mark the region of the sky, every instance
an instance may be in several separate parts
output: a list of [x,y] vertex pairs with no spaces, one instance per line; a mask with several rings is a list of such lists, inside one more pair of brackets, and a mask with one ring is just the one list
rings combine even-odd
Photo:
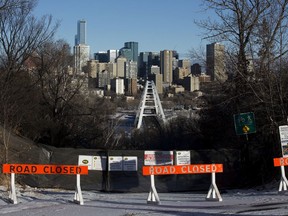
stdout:
[[208,14],[203,12],[202,1],[196,0],[120,0],[38,0],[38,4],[33,13],[38,17],[45,15],[52,15],[54,21],[60,21],[60,25],[55,38],[66,40],[73,48],[75,35],[77,31],[77,21],[84,19],[87,23],[87,43],[90,47],[91,53],[95,53],[101,51],[106,51],[110,49],[119,49],[123,47],[125,42],[133,41],[138,42],[139,52],[150,51],[154,51],[158,52],[165,49],[172,50],[176,50],[182,58],[186,57],[192,48],[197,49],[206,44],[202,39],[203,35],[201,37],[202,30],[198,28],[194,21],[208,18]]

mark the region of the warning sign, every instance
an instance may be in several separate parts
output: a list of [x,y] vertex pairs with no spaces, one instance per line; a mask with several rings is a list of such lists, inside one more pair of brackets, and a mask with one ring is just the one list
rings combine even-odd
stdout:
[[159,175],[188,174],[195,174],[214,173],[223,172],[223,165],[221,164],[196,164],[192,165],[185,165],[165,166],[143,166],[143,175]]
[[173,165],[173,151],[145,151],[144,154],[144,165]]
[[176,165],[182,165],[191,164],[191,162],[190,151],[177,151],[176,154]]
[[83,155],[79,155],[78,160],[78,165],[84,165],[88,166],[88,170],[92,170],[105,171],[107,168],[107,157],[105,156],[97,156]]
[[84,175],[83,174],[87,175],[88,173],[88,167],[86,166],[65,165],[44,165],[24,164],[3,164],[3,167],[2,172],[5,173],[26,174],[67,174],[71,175],[80,174]]
[[123,159],[122,161],[122,156],[109,156],[108,161],[109,167],[109,171],[122,171],[122,165]]
[[283,126],[279,126],[279,131],[280,139],[282,150],[282,156],[284,157],[288,157],[288,125],[281,125]]
[[124,156],[123,159],[123,171],[137,171],[138,169],[137,161],[137,157],[135,156]]

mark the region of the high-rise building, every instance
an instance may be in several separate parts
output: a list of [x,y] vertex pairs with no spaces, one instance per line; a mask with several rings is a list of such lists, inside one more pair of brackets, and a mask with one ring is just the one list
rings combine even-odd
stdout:
[[211,76],[211,81],[217,81],[222,82],[226,81],[228,77],[227,76],[225,68],[225,49],[224,45],[217,43],[211,43],[213,44],[208,44],[206,47],[206,73],[207,75]]
[[109,62],[108,53],[104,51],[100,51],[96,53],[94,53],[94,59],[99,61],[100,63]]
[[115,62],[115,61],[118,56],[119,50],[107,50],[108,58],[109,62]]
[[183,85],[186,91],[192,92],[200,89],[200,84],[199,77],[194,76],[190,75],[188,76],[186,76],[183,81]]
[[120,78],[115,78],[111,80],[111,89],[117,94],[123,95],[124,93],[124,79]]
[[86,21],[84,20],[79,20],[77,24],[77,35],[75,37],[75,45],[84,44],[86,44]]
[[124,80],[125,87],[125,91],[126,95],[131,96],[136,96],[137,94],[137,79],[129,78]]
[[173,78],[173,51],[169,50],[164,50],[160,52],[160,70],[163,77],[163,83],[172,84]]
[[125,42],[124,45],[125,48],[131,49],[132,55],[132,59],[128,59],[126,60],[131,60],[135,62],[138,62],[138,42]]
[[191,68],[191,61],[188,59],[182,59],[184,60],[179,60],[178,62],[178,66],[182,68],[188,69],[190,72]]
[[137,66],[137,62],[131,61],[127,61],[126,63],[125,78],[130,78],[137,79],[138,70]]
[[156,87],[157,92],[158,94],[162,94],[163,92],[163,81],[162,74],[158,73],[154,74],[150,74],[148,77],[148,79],[154,81],[154,83]]
[[147,79],[149,68],[148,70],[149,66],[148,68],[148,62],[149,52],[140,52],[139,56],[138,69],[139,67],[138,72],[138,76],[145,79],[146,77]]
[[76,74],[81,74],[79,73],[83,72],[83,67],[87,65],[87,61],[89,61],[90,51],[90,47],[86,45],[82,44],[80,44],[75,46],[74,47],[74,66]]
[[76,74],[78,74],[82,72],[83,71],[83,67],[87,65],[87,62],[90,58],[90,48],[86,43],[86,21],[84,20],[79,20],[77,24],[77,34],[75,37],[74,56],[74,66]]
[[191,68],[191,73],[194,75],[200,75],[201,73],[201,65],[198,63],[196,63],[192,65]]
[[110,77],[110,73],[106,70],[102,70],[104,71],[99,71],[97,75],[97,87],[99,88],[108,89],[108,86],[110,86],[110,82],[111,78]]
[[133,61],[133,54],[131,49],[129,48],[124,47],[120,49],[119,52],[119,56],[123,57],[127,59],[127,61]]
[[125,76],[126,67],[126,63],[127,59],[121,56],[119,56],[116,60],[116,77],[119,77],[124,78]]
[[148,61],[148,77],[151,73],[152,75],[153,73],[151,70],[153,66],[158,66],[160,69],[160,53],[158,52],[149,52]]

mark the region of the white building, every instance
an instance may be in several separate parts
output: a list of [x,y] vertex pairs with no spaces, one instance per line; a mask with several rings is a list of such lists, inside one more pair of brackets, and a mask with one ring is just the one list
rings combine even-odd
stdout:
[[120,95],[124,95],[124,89],[125,91],[124,83],[124,79],[119,78],[115,78],[111,80],[111,90],[115,92],[115,93]]
[[115,61],[118,56],[119,50],[107,50],[108,58],[109,62],[115,62]]
[[75,73],[77,74],[81,74],[83,71],[83,67],[86,66],[88,61],[89,61],[90,57],[90,46],[82,44],[81,44],[74,46],[74,61]]

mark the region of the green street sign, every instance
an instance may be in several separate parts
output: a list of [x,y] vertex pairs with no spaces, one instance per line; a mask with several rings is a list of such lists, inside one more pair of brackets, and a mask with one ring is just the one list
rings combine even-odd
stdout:
[[249,113],[245,113],[235,114],[234,116],[234,120],[235,130],[237,135],[243,135],[252,133],[256,133],[255,120],[254,113],[252,112],[247,112]]

